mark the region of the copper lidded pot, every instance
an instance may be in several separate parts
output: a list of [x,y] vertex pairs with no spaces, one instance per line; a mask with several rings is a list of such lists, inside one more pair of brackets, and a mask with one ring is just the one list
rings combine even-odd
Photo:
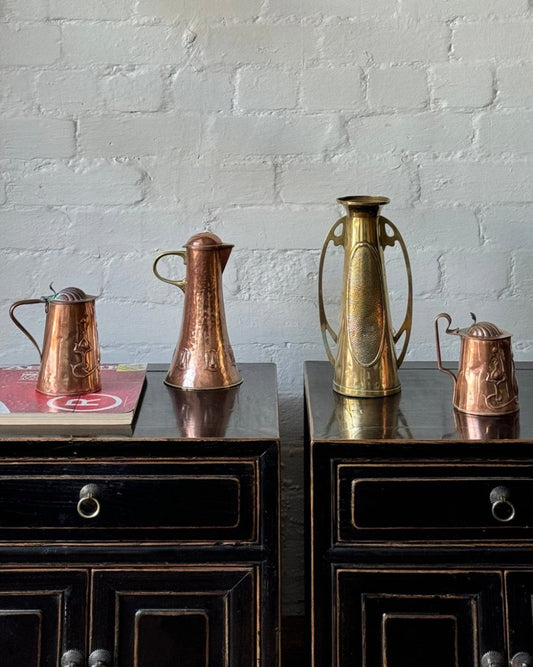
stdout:
[[[191,237],[185,245],[185,251],[180,250],[163,252],[157,256],[153,264],[153,271],[157,278],[181,289],[185,295],[181,331],[165,381],[168,386],[191,390],[222,389],[240,384],[242,379],[236,365],[227,330],[222,289],[222,275],[231,252],[233,245],[222,242],[218,236],[209,232],[202,232]],[[162,276],[157,267],[161,258],[174,255],[180,256],[186,266],[186,278],[175,280]]]
[[[75,287],[67,287],[49,296],[33,299],[20,300],[11,305],[9,313],[13,322],[29,339],[38,350],[41,361],[36,390],[47,395],[76,395],[96,392],[101,389],[100,366],[100,352],[95,315],[95,304],[96,296],[86,294],[83,290]],[[42,350],[33,337],[14,315],[15,309],[23,305],[44,304],[46,316]]]
[[[469,327],[451,329],[451,317],[446,313],[440,313],[435,319],[435,332],[438,366],[439,370],[449,375],[454,382],[453,405],[460,411],[477,415],[504,415],[519,411],[517,384],[511,342],[511,334],[488,322],[477,322],[473,313],[474,324]],[[461,337],[461,349],[457,376],[450,370],[442,366],[438,325],[441,318],[446,319],[448,324],[445,332]]]

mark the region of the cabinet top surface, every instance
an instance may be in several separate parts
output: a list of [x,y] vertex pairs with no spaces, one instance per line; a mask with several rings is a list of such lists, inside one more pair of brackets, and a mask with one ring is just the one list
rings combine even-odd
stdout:
[[[235,387],[205,391],[189,391],[173,388],[164,384],[165,372],[149,366],[146,376],[146,384],[138,411],[132,436],[110,436],[115,439],[169,439],[175,441],[214,440],[277,440],[279,436],[276,368],[274,364],[264,363],[238,364],[243,383]],[[19,431],[0,432],[0,438],[33,438],[33,434],[21,427]],[[46,439],[66,437],[47,431]],[[94,435],[91,440],[107,439],[105,435]]]
[[329,362],[309,361],[305,363],[305,388],[310,440],[315,441],[402,441],[406,442],[481,441],[499,442],[504,440],[533,441],[533,413],[529,404],[533,399],[533,368],[518,365],[516,373],[519,390],[520,411],[511,415],[496,417],[477,416],[459,412],[452,407],[453,381],[430,363],[406,365],[400,369],[401,393],[383,398],[349,398],[336,393],[332,389],[333,369]]

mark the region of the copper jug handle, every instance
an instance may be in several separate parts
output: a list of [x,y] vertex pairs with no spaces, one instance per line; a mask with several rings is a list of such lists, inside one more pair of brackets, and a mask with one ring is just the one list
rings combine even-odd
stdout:
[[[399,355],[397,355],[397,364],[400,368],[406,354],[411,333],[412,322],[413,300],[412,273],[409,258],[404,240],[396,226],[387,217],[379,216],[380,232],[380,241],[383,248],[387,246],[394,246],[397,241],[402,251],[407,274],[408,291],[406,313],[401,326],[393,335],[394,342],[396,344],[403,334],[405,334],[403,346]],[[393,234],[387,234],[385,227],[387,225],[392,229]]]
[[[329,333],[334,342],[337,343],[338,335],[330,325],[326,315],[323,298],[323,268],[328,244],[332,241],[336,246],[340,245],[344,245],[344,224],[347,216],[342,216],[331,228],[324,242],[321,253],[319,265],[318,284],[319,316],[323,342],[330,364],[335,365],[335,358],[333,354],[327,338],[327,333]],[[336,228],[343,224],[343,230],[341,234],[335,234]]]
[[156,277],[162,281],[176,286],[180,288],[185,293],[186,280],[185,278],[180,280],[175,280],[167,278],[161,275],[157,269],[157,265],[160,260],[161,259],[166,256],[176,255],[181,257],[185,265],[187,264],[186,251],[179,250],[175,251],[167,251],[160,254],[155,258],[153,265],[153,271]]
[[456,330],[450,329],[451,323],[451,318],[449,314],[445,313],[441,313],[436,316],[434,321],[435,327],[435,335],[437,355],[437,365],[439,370],[449,375],[452,379],[455,385],[457,381],[455,374],[449,369],[443,367],[441,358],[441,354],[439,333],[438,320],[442,318],[446,319],[448,323],[445,333],[456,333]]
[[9,314],[12,320],[17,327],[26,335],[36,348],[39,354],[40,359],[42,359],[42,352],[37,343],[35,339],[29,332],[20,322],[14,315],[14,310],[21,305],[40,304],[44,303],[42,298],[40,299],[31,299],[21,300],[14,303],[10,306]]

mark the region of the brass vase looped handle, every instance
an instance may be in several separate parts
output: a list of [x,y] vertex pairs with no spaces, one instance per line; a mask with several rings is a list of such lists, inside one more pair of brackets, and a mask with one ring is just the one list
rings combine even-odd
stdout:
[[445,368],[442,364],[439,331],[439,318],[445,318],[448,324],[445,333],[450,334],[456,334],[458,329],[451,329],[451,322],[452,320],[449,314],[443,312],[437,315],[434,320],[435,330],[435,336],[437,356],[437,363],[438,369],[451,377],[455,386],[457,382],[457,376],[449,369]]
[[[322,248],[319,265],[318,282],[319,310],[319,317],[321,328],[323,342],[328,358],[333,366],[335,363],[335,358],[333,354],[327,338],[328,333],[336,344],[339,336],[330,325],[326,315],[323,297],[323,272],[324,262],[328,245],[331,241],[335,246],[344,245],[344,224],[347,216],[343,216],[332,226],[326,238]],[[341,234],[336,234],[336,229],[342,225],[343,229]]]
[[33,344],[37,350],[39,354],[39,358],[42,359],[42,352],[38,344],[33,336],[29,332],[14,315],[15,309],[22,305],[41,304],[45,301],[48,307],[48,305],[45,299],[30,299],[20,300],[12,304],[9,310],[10,317],[14,323],[29,339]]
[[95,484],[87,484],[81,488],[79,495],[79,500],[77,504],[77,511],[80,517],[87,519],[93,519],[99,515],[101,508],[100,502],[97,497],[100,493],[100,488]]
[[[401,336],[405,333],[404,343],[401,351],[397,358],[397,362],[398,368],[402,364],[407,350],[411,332],[412,322],[413,300],[412,271],[406,245],[397,227],[386,217],[380,215],[379,220],[380,242],[383,248],[387,246],[394,246],[397,241],[402,251],[407,274],[407,279],[408,291],[406,313],[403,321],[400,327],[393,336],[394,343],[397,343]],[[392,229],[393,234],[389,235],[386,231],[386,224]]]
[[480,667],[506,667],[506,663],[504,655],[500,652],[496,651],[488,651],[481,656]]
[[97,649],[89,655],[88,663],[88,667],[112,667],[112,656],[110,652],[104,649]]
[[61,657],[60,663],[61,667],[83,667],[84,659],[83,654],[81,651],[74,649],[70,649],[65,652]]
[[510,496],[510,492],[508,488],[504,486],[499,486],[492,489],[490,493],[489,499],[491,503],[491,509],[493,517],[498,521],[504,523],[512,521],[516,515],[516,511],[513,503],[509,500]]
[[156,277],[160,280],[166,283],[177,286],[179,288],[185,293],[186,279],[175,280],[162,276],[159,272],[157,268],[157,264],[163,257],[176,255],[181,257],[185,265],[187,264],[187,258],[186,251],[178,250],[176,251],[167,251],[159,254],[155,259],[153,263],[153,271]]

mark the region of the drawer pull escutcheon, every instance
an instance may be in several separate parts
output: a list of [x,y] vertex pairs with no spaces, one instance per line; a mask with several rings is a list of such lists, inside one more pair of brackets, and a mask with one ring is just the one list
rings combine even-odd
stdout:
[[533,667],[533,657],[529,654],[525,652],[519,652],[514,655],[511,660],[511,667]]
[[100,491],[99,487],[95,484],[87,484],[81,488],[79,496],[80,496],[77,506],[77,511],[80,516],[85,519],[91,519],[96,517],[100,512],[101,506],[97,497]]
[[109,651],[102,649],[98,649],[89,654],[88,667],[111,667],[112,663],[112,657]]
[[495,651],[489,651],[484,653],[481,659],[481,667],[505,667],[505,659],[502,653]]
[[514,519],[516,513],[515,508],[509,499],[510,495],[510,492],[508,488],[504,486],[497,486],[490,493],[490,501],[492,504],[492,514],[495,519],[500,522],[508,522]]
[[64,653],[61,657],[61,661],[60,663],[61,667],[83,667],[83,654],[79,651],[75,649],[70,649]]

